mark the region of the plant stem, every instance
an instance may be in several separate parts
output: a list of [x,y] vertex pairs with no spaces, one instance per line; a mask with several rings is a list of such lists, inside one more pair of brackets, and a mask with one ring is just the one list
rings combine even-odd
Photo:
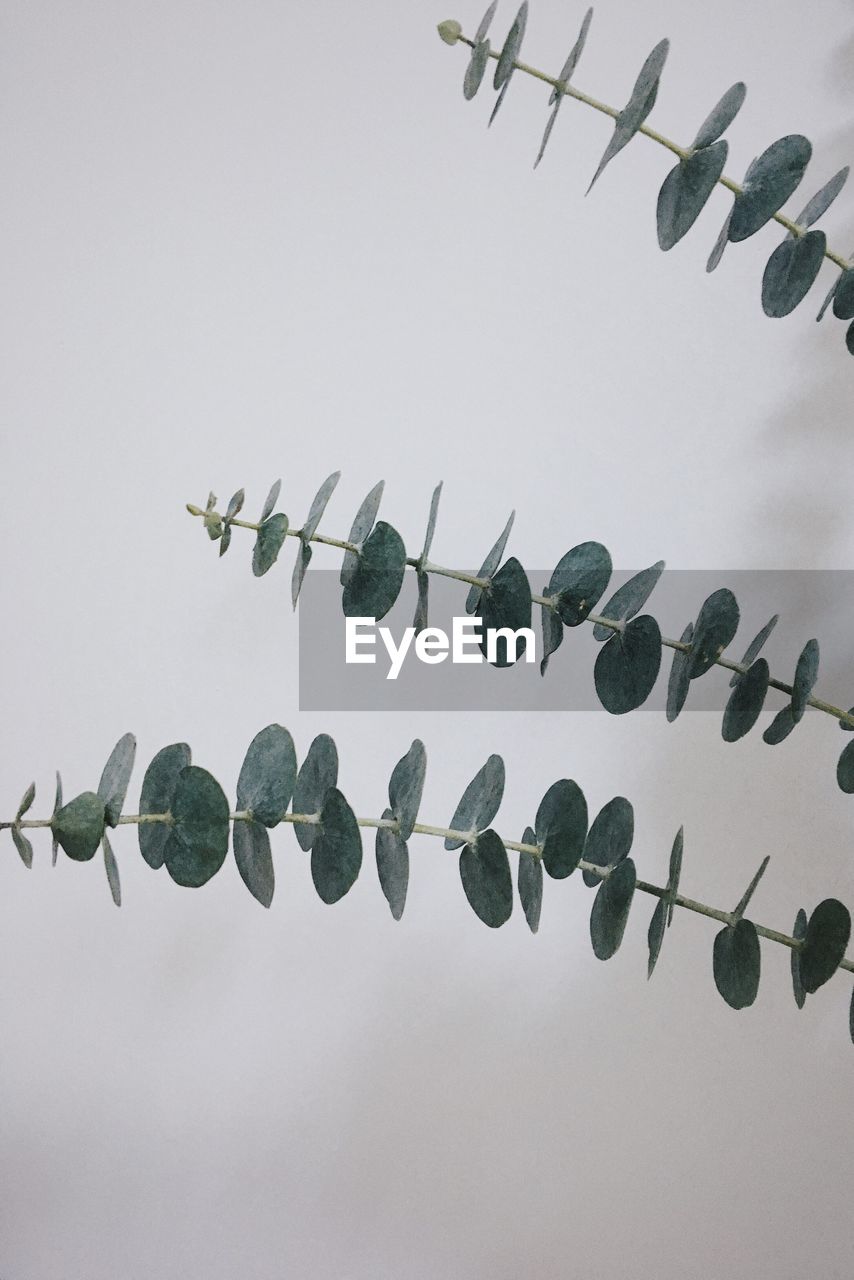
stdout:
[[[485,590],[489,588],[490,580],[436,565],[431,562],[408,557],[405,562],[407,566],[428,574],[432,574],[458,580]],[[854,714],[810,694],[806,701],[806,705],[830,715],[842,724],[854,728]],[[609,618],[590,612],[584,620],[592,625],[600,625],[617,633],[623,632],[625,625],[621,620]],[[308,540],[359,553],[360,545],[315,534]],[[744,664],[719,655],[713,664],[742,675],[748,670]],[[691,646],[679,640],[661,635],[661,645],[683,653],[690,652]],[[793,686],[772,676],[769,680],[769,687],[792,697]],[[531,602],[555,610],[555,605],[551,598],[531,592]],[[258,525],[234,520],[233,525],[257,530]],[[289,530],[295,536],[300,536],[298,532]]]
[[[718,909],[678,893],[671,896],[667,887],[640,880],[636,882],[636,890],[652,896],[671,900],[676,906],[724,924],[731,924],[732,913]],[[412,827],[415,834],[470,843],[477,841],[477,831],[463,831],[418,822]],[[755,923],[755,928],[760,936],[794,950],[802,949],[803,942],[787,934]],[[173,824],[171,813],[160,814],[124,815],[118,819],[120,825],[155,823]],[[399,823],[395,818],[356,817],[359,828],[399,830]],[[537,859],[542,859],[542,850],[537,845],[501,839],[506,851],[526,853]],[[320,825],[321,814],[289,814],[284,815],[281,821],[287,824]],[[51,820],[29,820],[0,823],[0,830],[15,825],[26,828],[50,828]],[[581,860],[578,865],[580,870],[590,872],[604,880],[611,869]],[[228,815],[231,822],[250,821],[253,815],[250,811],[237,811]],[[839,968],[854,973],[854,961],[846,958],[840,962]]]
[[[616,120],[620,116],[620,111],[576,89],[571,83],[567,84],[528,64],[514,59],[513,65],[516,69],[550,86],[564,96],[572,97],[599,112]],[[682,160],[688,159],[693,153],[692,148],[685,148],[643,123],[637,131],[670,151]],[[806,229],[779,212],[775,212],[770,218],[792,234],[799,237],[805,234]],[[853,264],[826,244],[824,256],[844,271]],[[716,182],[736,195],[741,194],[743,186],[723,174]],[[460,33],[457,41],[474,49],[474,41]],[[500,57],[500,50],[489,50],[489,57],[496,60]]]

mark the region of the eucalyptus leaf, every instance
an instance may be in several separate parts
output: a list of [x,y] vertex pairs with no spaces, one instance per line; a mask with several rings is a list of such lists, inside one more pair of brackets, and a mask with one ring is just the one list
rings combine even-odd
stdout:
[[426,750],[422,741],[416,738],[407,753],[398,762],[395,766],[390,779],[388,793],[391,812],[399,824],[399,836],[404,841],[409,840],[416,822],[422,796],[426,770]]
[[722,175],[728,152],[728,144],[724,139],[696,152],[680,162],[668,174],[659,192],[657,204],[657,234],[660,248],[665,251],[675,246],[692,227]]
[[312,547],[307,543],[301,541],[299,551],[295,563],[292,577],[291,592],[292,604],[295,610],[305,574],[313,554]]
[[119,870],[109,838],[105,829],[102,840],[105,870],[113,902],[116,907],[121,907],[122,902],[120,877]]
[[[543,891],[543,871],[541,858],[521,850],[519,856],[517,886],[520,902],[529,928],[533,934],[538,931],[541,912]],[[536,844],[535,832],[528,826],[523,834],[521,843],[532,845]]]
[[729,241],[729,232],[732,220],[734,206],[731,206],[723,224],[707,261],[706,268],[707,273],[713,272],[719,264]]
[[[56,780],[55,799],[53,809],[54,816],[62,806],[63,802],[63,787],[60,773],[56,770]],[[55,866],[57,861],[58,843],[55,832],[52,830],[52,865]]]
[[[486,557],[479,571],[475,576],[479,578],[491,579],[502,560],[504,552],[515,517],[515,511],[511,511],[509,518],[502,532]],[[468,614],[475,614],[483,590],[475,585],[471,586],[467,595],[465,607]]]
[[[408,886],[409,870],[409,855],[407,843],[395,829],[385,827],[377,827],[375,850],[378,875],[381,887],[394,919],[399,920],[403,914]],[[391,809],[386,809],[382,816],[384,820],[395,817]]]
[[[167,814],[171,812],[179,777],[182,772],[191,762],[191,749],[186,743],[176,743],[161,749],[155,756],[147,768],[142,785],[139,807],[140,815]],[[165,823],[139,823],[138,828],[138,841],[143,858],[150,867],[157,869],[163,865],[165,850],[172,828]]]
[[121,815],[134,763],[136,750],[136,737],[128,732],[116,744],[103,770],[97,791],[98,797],[103,801],[105,808],[105,820],[108,826],[115,827]]
[[752,1005],[757,995],[760,977],[760,948],[758,935],[754,924],[745,918],[733,926],[727,925],[715,936],[713,952],[713,968],[715,984],[724,999],[733,1009],[741,1009]]
[[528,10],[527,0],[523,0],[498,59],[494,79],[494,87],[500,91],[487,124],[491,125],[505,97],[515,69],[514,63],[519,54],[526,27]]
[[[451,830],[476,833],[489,827],[501,804],[505,783],[505,766],[501,756],[492,754],[466,788],[448,825]],[[445,850],[450,851],[458,849],[466,842],[462,839],[447,837],[444,842]]]
[[612,572],[611,556],[603,544],[589,540],[574,547],[563,556],[551,575],[547,595],[552,598],[561,621],[568,626],[579,626],[595,607],[606,589]]
[[[741,661],[741,665],[748,668],[753,664],[779,620],[779,615],[775,614],[757,634],[748,646]],[[730,687],[734,687],[739,681],[742,673],[735,672],[732,676],[730,682]]]
[[427,573],[416,570],[417,593],[417,600],[415,614],[413,620],[413,626],[417,635],[428,627],[429,587],[429,578]]
[[[374,525],[384,489],[384,480],[376,484],[363,501],[353,521],[347,541],[361,547],[368,537]],[[359,558],[357,553],[349,550],[345,552],[340,575],[340,584],[345,587],[358,566]]]
[[311,874],[317,892],[323,902],[330,905],[338,901],[349,891],[359,874],[362,860],[361,834],[355,817],[344,796],[335,786],[327,791],[323,804],[320,823],[311,850]]
[[[514,632],[524,628],[530,629],[532,608],[530,584],[523,568],[515,557],[510,557],[491,579],[488,589],[482,592],[477,604],[476,612],[483,624],[478,644],[486,657],[488,650],[488,632],[506,628]],[[525,638],[514,640],[511,647],[510,639],[499,635],[495,642],[495,659],[492,665],[502,668],[513,664],[524,656],[527,646]]]
[[219,871],[226,858],[229,842],[229,808],[227,799],[220,785],[210,773],[198,766],[188,765],[179,774],[171,807],[174,821],[163,850],[163,860],[170,875],[177,884],[186,887],[201,887]]
[[487,38],[476,43],[465,73],[463,85],[463,92],[466,100],[471,100],[477,92],[482,82],[488,64],[490,51],[490,43]]
[[[805,228],[812,226],[827,210],[836,199],[845,185],[849,174],[849,166],[844,166],[811,198],[795,220],[798,225]],[[794,234],[790,230],[789,237]]]
[[[293,814],[319,815],[328,792],[338,784],[338,753],[333,739],[325,734],[319,734],[313,741],[298,773],[293,797],[292,810]],[[315,824],[295,823],[294,830],[300,847],[305,851],[311,849],[318,828]]]
[[103,800],[93,792],[84,792],[73,799],[57,811],[52,818],[51,827],[57,841],[69,857],[77,861],[88,861],[93,857],[101,842],[105,826],[105,805]]
[[18,806],[15,817],[16,822],[22,818],[30,809],[34,801],[36,792],[35,783],[33,782],[27,788]]
[[819,643],[815,638],[807,642],[798,658],[793,684],[791,703],[791,713],[796,724],[802,719],[818,677],[819,663]]
[[851,936],[851,919],[847,908],[836,899],[830,898],[819,903],[809,917],[799,959],[799,972],[804,991],[809,994],[814,993],[833,976],[845,954]]
[[475,842],[466,844],[460,853],[459,866],[461,880],[468,902],[479,918],[489,927],[496,928],[504,924],[512,913],[513,892],[512,879],[507,851],[502,841],[494,830],[488,829],[480,834]]
[[232,537],[232,529],[230,524],[224,524],[220,536],[219,555],[220,559],[229,549]]
[[18,853],[25,866],[31,870],[33,859],[33,848],[31,842],[15,824],[10,829],[13,842]]
[[442,482],[438,483],[432,494],[427,526],[419,565],[420,569],[428,561],[436,526],[439,503],[443,486]]
[[660,898],[657,902],[649,925],[647,938],[648,944],[648,965],[647,978],[651,977],[658,959],[663,941],[666,928],[667,908],[666,899]]
[[[612,868],[628,856],[632,846],[634,833],[634,813],[632,805],[625,797],[615,796],[603,806],[591,825],[586,837],[582,857],[584,862],[597,867]],[[586,887],[596,887],[603,878],[595,872],[584,868],[583,879]]]
[[[790,953],[792,982],[794,998],[798,1008],[803,1009],[807,994],[804,988],[800,973],[800,949],[794,947]],[[801,941],[805,938],[807,929],[807,914],[802,908],[798,910],[793,929],[792,935],[796,940]]]
[[849,320],[854,318],[854,267],[847,267],[837,279],[832,295],[833,307],[833,313],[836,318],[843,320]]
[[[600,611],[603,616],[614,622],[627,621],[635,617],[646,603],[660,578],[666,563],[662,560],[636,574],[616,590]],[[614,633],[612,629],[596,622],[592,630],[593,638],[600,642],[609,640]]]
[[[690,688],[690,651],[675,650],[670,671],[666,707],[666,719],[670,722],[674,722],[683,708]],[[693,638],[694,628],[693,623],[688,623],[680,638],[680,644],[690,644]]]
[[845,337],[846,347],[850,354],[854,355],[854,321],[847,328]]
[[670,856],[667,888],[668,892],[668,906],[667,921],[668,927],[671,925],[675,908],[674,898],[678,895],[684,848],[684,830],[681,826],[674,840]]
[[281,479],[277,479],[273,484],[265,500],[258,522],[259,524],[263,524],[273,512],[281,491]]
[[825,232],[812,230],[797,238],[783,240],[773,252],[766,266],[762,283],[762,304],[765,314],[773,318],[781,318],[791,313],[805,297],[817,277],[823,261],[826,247]]
[[801,181],[811,156],[812,148],[810,142],[803,135],[792,134],[781,138],[770,145],[749,167],[742,184],[742,191],[735,196],[728,236],[729,241],[739,242],[754,234],[777,212],[793,193]]
[[384,521],[379,521],[366,539],[357,558],[357,562],[344,585],[343,600],[343,611],[346,617],[366,617],[381,620],[392,607],[400,593],[406,566],[406,551],[403,541],[395,529]]
[[638,76],[629,101],[616,118],[614,131],[588,189],[590,190],[610,161],[621,151],[640,129],[655,105],[659,82],[669,48],[669,40],[663,39],[654,48],[647,57]]
[[786,739],[795,727],[797,723],[792,714],[791,705],[787,703],[776,715],[771,723],[763,733],[763,741],[770,745],[777,745]]
[[296,781],[297,761],[293,740],[288,730],[277,724],[271,724],[257,734],[249,747],[240,772],[237,787],[237,809],[250,812],[255,821],[266,827],[274,827],[281,822],[287,812]]
[[837,781],[840,788],[843,792],[850,794],[854,793],[854,740],[848,742],[840,755],[837,767]]
[[232,841],[235,859],[241,878],[252,895],[265,907],[269,908],[273,899],[275,884],[275,876],[269,836],[265,825],[253,820],[233,822]]
[[603,707],[612,714],[623,714],[639,707],[646,701],[658,678],[662,657],[661,634],[657,621],[651,615],[642,615],[626,623],[622,633],[616,633],[600,650],[595,662],[594,679],[596,690]]
[[535,821],[536,841],[540,849],[544,868],[553,879],[564,879],[576,869],[584,851],[588,820],[588,811],[585,796],[576,782],[562,778],[550,786],[539,805]]
[[542,651],[542,656],[540,664],[540,673],[544,676],[551,656],[560,646],[563,640],[563,624],[554,609],[547,605],[541,605]]
[[485,38],[489,29],[497,8],[498,0],[492,0],[481,19],[475,34],[474,41],[475,45]]
[[[564,86],[569,84],[585,44],[591,21],[593,12],[592,8],[588,8],[584,17],[578,37],[558,77],[560,84]],[[553,108],[548,120],[538,154],[534,164],[534,169],[540,163],[555,123],[559,109],[565,95],[565,90],[554,87],[551,92],[549,99],[549,105]]]
[[706,673],[713,665],[735,636],[739,622],[739,609],[733,593],[728,588],[721,588],[713,593],[704,601],[695,624],[691,644],[689,663],[690,678],[695,679]]
[[608,960],[616,953],[622,941],[636,886],[636,869],[632,858],[627,858],[616,866],[601,883],[594,900],[590,920],[590,934],[594,953],[599,960]]
[[341,475],[341,471],[336,471],[326,478],[313,499],[306,520],[300,533],[303,542],[308,542],[315,534],[333,492],[337,485]]
[[709,114],[701,126],[692,144],[694,151],[707,148],[717,141],[731,124],[740,110],[746,95],[746,85],[742,82],[737,82],[727,90]]
[[770,672],[767,661],[760,657],[749,668],[747,672],[739,677],[730,695],[724,712],[722,734],[724,741],[735,742],[747,734],[757,721],[763,708],[769,684]]
[[766,855],[741,898],[731,917],[731,922],[734,926],[743,916],[754,894],[757,887],[765,872],[770,861],[770,855]]
[[283,513],[276,513],[260,524],[257,533],[253,552],[252,567],[253,573],[257,578],[267,573],[277,559],[288,532],[288,517]]

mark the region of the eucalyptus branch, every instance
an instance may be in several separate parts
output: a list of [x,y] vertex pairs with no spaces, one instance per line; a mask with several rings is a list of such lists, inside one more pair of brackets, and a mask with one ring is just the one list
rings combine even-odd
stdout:
[[374,829],[378,879],[395,920],[403,914],[409,884],[409,840],[414,834],[443,839],[446,851],[458,851],[462,886],[472,910],[488,927],[501,927],[512,915],[514,893],[508,852],[518,853],[517,892],[529,929],[538,932],[545,876],[562,881],[579,869],[586,886],[597,886],[590,915],[590,937],[595,956],[609,960],[620,947],[636,891],[657,899],[648,930],[648,977],[656,966],[666,930],[677,907],[722,923],[713,945],[713,976],[719,992],[733,1009],[753,1004],[760,981],[760,937],[790,950],[794,997],[799,1006],[839,969],[854,974],[854,961],[845,956],[851,933],[850,913],[838,899],[826,898],[809,915],[799,909],[792,935],[757,924],[744,915],[770,860],[766,857],[733,911],[720,910],[680,893],[684,836],[681,827],[672,846],[666,885],[640,880],[630,853],[634,838],[634,812],[628,799],[615,795],[590,823],[585,795],[577,782],[563,778],[549,786],[520,842],[505,839],[492,826],[504,795],[505,769],[501,756],[492,755],[466,787],[447,827],[418,821],[426,770],[426,750],[417,738],[394,767],[388,785],[389,805],[379,817],[357,817],[338,787],[338,752],[329,735],[317,735],[299,768],[292,736],[284,727],[273,723],[258,733],[247,750],[236,786],[236,806],[232,809],[221,786],[209,772],[192,764],[190,748],[182,742],[160,749],[145,771],[138,814],[122,814],[136,753],[136,738],[124,734],[109,756],[97,788],[63,804],[59,774],[53,813],[49,820],[25,817],[35,799],[35,784],[29,786],[13,819],[0,823],[0,829],[9,829],[24,863],[30,868],[34,854],[25,830],[50,829],[55,863],[58,846],[74,861],[90,861],[101,846],[113,901],[121,906],[121,880],[107,829],[136,824],[142,858],[155,870],[165,866],[173,881],[184,887],[202,887],[223,867],[231,844],[239,874],[252,895],[267,908],[273,900],[275,879],[269,830],[281,824],[292,825],[300,847],[310,854],[312,880],[321,901],[331,905],[345,896],[358,878],[363,860],[362,829]]
[[804,135],[794,134],[778,139],[750,164],[741,184],[723,173],[729,147],[723,136],[741,109],[747,90],[741,81],[730,87],[708,115],[689,146],[683,146],[645,123],[655,104],[670,41],[661,39],[645,60],[626,106],[617,109],[576,88],[571,80],[586,42],[593,9],[588,10],[573,48],[559,75],[553,76],[521,61],[518,56],[527,26],[528,0],[520,6],[501,50],[491,48],[488,33],[497,5],[491,3],[472,39],[455,19],[442,22],[437,30],[448,45],[462,44],[472,50],[462,87],[467,100],[475,97],[491,59],[497,63],[492,86],[500,92],[488,123],[493,122],[516,70],[551,87],[551,112],[534,166],[540,164],[564,98],[571,98],[614,120],[614,132],[587,192],[613,158],[639,133],[678,156],[678,164],[667,176],[657,199],[657,229],[660,248],[668,251],[690,230],[715,188],[721,186],[735,197],[706,266],[709,272],[716,268],[728,243],[745,240],[772,221],[787,230],[787,238],[775,249],[764,270],[761,302],[766,315],[778,318],[789,314],[804,300],[826,258],[841,269],[816,318],[820,320],[831,303],[834,315],[849,323],[845,344],[854,355],[854,253],[847,258],[829,245],[824,232],[810,229],[839,195],[849,174],[848,165],[830,178],[793,219],[779,211],[803,179],[813,149]]
[[[430,574],[460,580],[470,587],[465,607],[494,631],[504,628],[515,635],[531,627],[533,605],[540,607],[543,653],[540,670],[544,676],[551,656],[562,643],[564,628],[589,623],[602,647],[594,665],[594,684],[601,704],[614,715],[640,708],[656,685],[665,647],[674,653],[668,684],[666,719],[674,721],[686,703],[691,684],[716,666],[732,672],[731,693],[723,715],[722,736],[729,743],[743,738],[758,722],[770,688],[788,699],[762,734],[766,744],[777,745],[790,735],[810,707],[836,719],[844,731],[854,731],[854,708],[846,711],[813,692],[819,673],[819,643],[813,638],[803,646],[791,683],[774,676],[760,652],[779,619],[775,614],[747,646],[740,662],[725,655],[737,632],[741,613],[734,594],[725,587],[712,593],[678,639],[663,635],[656,620],[643,610],[665,567],[662,560],[637,574],[612,594],[599,612],[594,611],[607,590],[612,571],[612,556],[602,544],[588,540],[563,554],[551,575],[546,595],[533,592],[524,569],[515,556],[502,561],[513,522],[513,512],[476,575],[434,564],[429,558],[437,520],[441,483],[433,492],[422,551],[418,557],[407,555],[401,535],[388,523],[376,520],[385,482],[377,483],[360,506],[347,539],[328,538],[316,531],[341,474],[336,471],[320,487],[302,529],[291,528],[287,515],[273,512],[280,494],[280,481],[273,485],[257,522],[236,519],[246,499],[242,488],[232,497],[223,516],[216,510],[216,497],[211,492],[205,509],[187,503],[188,512],[202,519],[211,540],[219,540],[221,554],[228,549],[233,526],[256,532],[252,571],[261,577],[274,565],[288,535],[301,541],[292,579],[292,602],[296,606],[314,542],[345,550],[341,573],[343,613],[347,616],[381,620],[397,601],[407,569],[414,570],[419,594],[413,624],[416,633],[427,628]],[[854,794],[854,738],[841,751],[836,772],[839,788]],[[510,666],[525,653],[524,640],[505,641],[492,665]]]

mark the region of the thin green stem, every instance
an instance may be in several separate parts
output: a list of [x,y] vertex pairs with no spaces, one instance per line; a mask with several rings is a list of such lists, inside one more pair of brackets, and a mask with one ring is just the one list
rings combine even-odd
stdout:
[[[615,120],[621,115],[619,110],[582,92],[575,87],[521,61],[514,60],[513,66],[521,72],[549,85],[563,95],[574,99]],[[688,159],[693,153],[691,148],[686,148],[643,123],[637,132],[666,148],[682,160]],[[796,236],[802,236],[806,229],[784,215],[778,212],[773,214],[771,219]],[[825,257],[844,271],[853,264],[826,244],[824,252]],[[737,196],[743,189],[741,185],[723,174],[716,182]],[[461,33],[458,37],[458,42],[474,49],[474,41]],[[489,57],[496,60],[500,57],[500,50],[489,50]]]
[[[636,890],[657,898],[666,898],[676,906],[724,924],[731,924],[732,913],[718,909],[680,894],[671,894],[667,887],[637,880]],[[417,822],[412,829],[415,834],[467,843],[477,843],[477,833]],[[762,937],[795,950],[801,949],[803,942],[785,933],[756,924],[757,933]],[[171,813],[160,814],[124,815],[118,819],[120,825],[137,825],[147,823],[173,823]],[[399,830],[399,822],[394,818],[356,817],[359,828]],[[543,852],[539,845],[501,839],[508,852],[525,853],[541,860]],[[281,821],[288,824],[320,825],[321,814],[289,813]],[[29,820],[0,823],[0,829],[16,826],[31,828],[50,828],[51,820]],[[611,869],[581,860],[578,865],[580,870],[589,872],[604,880]],[[240,810],[229,814],[230,822],[251,821],[254,815],[249,810]],[[854,973],[854,960],[843,959],[838,968]]]

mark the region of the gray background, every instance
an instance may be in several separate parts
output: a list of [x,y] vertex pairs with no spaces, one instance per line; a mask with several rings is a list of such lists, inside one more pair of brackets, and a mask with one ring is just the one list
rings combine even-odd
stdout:
[[[520,77],[488,135],[489,101],[462,102],[463,55],[435,37],[441,4],[5,2],[0,39],[4,637],[2,807],[8,817],[32,776],[45,813],[57,764],[70,794],[94,785],[112,742],[133,728],[143,764],[165,743],[185,738],[231,793],[248,740],[272,719],[291,726],[301,753],[321,728],[339,741],[342,786],[360,813],[379,812],[391,767],[417,733],[429,748],[424,817],[446,822],[464,785],[492,750],[505,753],[509,782],[498,828],[517,838],[552,780],[576,777],[595,808],[619,791],[635,801],[640,874],[660,878],[675,829],[686,824],[685,892],[733,906],[762,855],[773,854],[754,916],[779,927],[829,893],[852,902],[853,802],[833,782],[840,732],[816,714],[773,753],[756,735],[731,748],[720,741],[718,714],[607,716],[602,713],[297,714],[297,636],[285,565],[256,582],[244,540],[221,563],[182,504],[245,485],[256,511],[276,475],[296,520],[329,470],[345,472],[326,527],[344,529],[369,485],[386,476],[385,517],[417,541],[434,481],[446,481],[435,559],[476,563],[515,505],[514,551],[525,564],[549,563],[582,538],[602,539],[623,565],[666,557],[671,568],[850,568],[853,371],[839,327],[812,323],[822,289],[788,322],[762,318],[758,286],[774,233],[730,250],[713,278],[703,268],[727,204],[717,195],[688,240],[666,256],[655,245],[653,209],[668,157],[639,139],[582,199],[609,132],[606,121],[568,103],[543,166],[532,174],[547,93]],[[113,909],[100,862],[51,868],[44,837],[28,873],[6,838],[0,869],[0,1272],[6,1280],[446,1277],[763,1277],[850,1274],[854,1051],[845,1031],[850,984],[838,977],[796,1013],[784,951],[765,946],[758,1004],[737,1015],[718,998],[711,976],[712,923],[678,915],[652,984],[645,980],[647,902],[636,905],[621,953],[606,966],[591,956],[583,885],[549,884],[539,937],[530,937],[519,912],[495,934],[474,919],[440,841],[414,841],[408,912],[395,925],[377,887],[370,846],[355,890],[332,910],[320,904],[291,833],[273,833],[280,882],[269,914],[247,895],[232,863],[201,893],[186,893],[145,867],[127,830],[116,837],[127,905]],[[674,43],[652,123],[686,138],[733,79],[747,79],[749,100],[732,134],[732,175],[780,133],[803,130],[816,144],[811,190],[854,155],[851,3],[658,3],[600,5],[577,83],[609,101],[624,100],[645,53],[666,33]],[[525,57],[557,70],[574,38],[582,9],[537,0]],[[797,599],[781,601],[789,666],[812,628]],[[850,190],[825,219],[838,249],[852,241]]]

